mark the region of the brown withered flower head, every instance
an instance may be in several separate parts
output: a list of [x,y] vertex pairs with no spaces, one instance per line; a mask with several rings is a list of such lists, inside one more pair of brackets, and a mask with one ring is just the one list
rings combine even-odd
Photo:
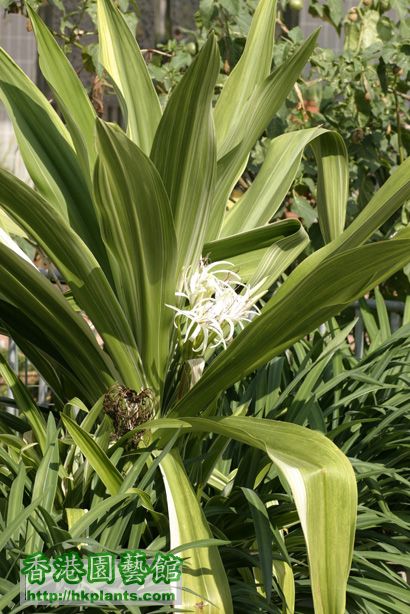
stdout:
[[[117,440],[147,421],[153,417],[153,396],[150,389],[143,389],[139,392],[116,383],[107,392],[104,397],[103,406],[105,413],[112,419],[114,430],[113,435],[113,439]],[[129,444],[138,444],[142,437],[144,430],[136,431],[128,441]]]

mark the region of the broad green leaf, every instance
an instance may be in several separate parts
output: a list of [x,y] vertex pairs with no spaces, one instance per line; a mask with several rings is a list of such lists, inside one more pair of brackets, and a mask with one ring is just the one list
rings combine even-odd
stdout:
[[35,367],[53,391],[55,401],[58,408],[62,403],[62,399],[69,398],[86,390],[81,383],[77,376],[81,376],[81,371],[75,375],[73,369],[76,363],[72,363],[71,367],[63,357],[57,344],[53,343],[35,323],[27,317],[25,313],[7,301],[0,300],[0,321],[2,326],[14,340],[21,351]]
[[5,432],[9,432],[16,431],[23,434],[31,430],[30,424],[25,420],[18,417],[13,414],[9,413],[7,409],[8,406],[7,401],[3,400],[0,400],[0,423]]
[[366,206],[352,222],[343,233],[328,249],[336,247],[337,251],[346,250],[361,244],[371,236],[384,222],[388,220],[403,203],[410,198],[410,158],[404,162],[393,172],[389,178],[375,194]]
[[361,245],[375,233],[380,226],[388,220],[403,203],[410,199],[410,157],[396,169],[385,183],[375,194],[366,206],[352,222],[343,233],[331,242],[315,252],[301,263],[293,272],[287,281],[287,291],[291,291],[293,287],[298,286],[301,281],[324,261],[334,255]]
[[34,266],[33,262],[30,259],[15,241],[10,237],[11,236],[0,227],[0,242],[8,247],[18,255],[29,263]]
[[27,2],[27,9],[33,28],[38,49],[40,69],[53,91],[60,109],[63,114],[72,137],[77,153],[80,158],[85,172],[90,178],[95,157],[95,120],[96,114],[84,87],[71,64],[52,34],[32,7]]
[[96,215],[87,183],[82,173],[72,145],[69,133],[51,105],[40,91],[8,55],[0,48],[0,97],[4,104],[12,122],[23,160],[32,179],[38,190],[69,223],[83,239],[101,263],[105,262],[106,256],[99,236],[96,232]]
[[340,236],[344,229],[349,185],[349,171],[347,150],[342,137],[337,132],[327,132],[311,142],[311,146],[315,155],[318,171],[317,204],[319,223],[324,241],[328,243]]
[[236,145],[238,136],[247,122],[245,113],[246,103],[252,94],[256,86],[260,84],[269,74],[271,70],[272,59],[276,21],[277,0],[261,0],[258,5],[253,17],[243,53],[240,59],[226,81],[215,107],[215,123],[217,142],[218,158],[223,157],[232,147],[232,143]]
[[[52,207],[29,187],[6,171],[0,170],[0,204],[41,246],[61,272],[68,283],[77,301],[85,311],[104,340],[107,349],[110,353],[122,378],[131,387],[138,389],[144,382],[139,356],[135,346],[135,340],[125,315],[109,283],[94,256],[80,238],[57,212],[53,211]],[[71,308],[66,300],[62,298],[67,308]]]
[[43,454],[45,453],[46,441],[46,423],[43,416],[31,397],[26,388],[11,368],[0,352],[0,372],[4,381],[11,390],[14,398],[20,411],[26,418],[32,428],[35,439],[40,445],[41,450]]
[[267,362],[297,340],[343,309],[356,299],[401,268],[410,258],[410,244],[409,233],[403,233],[397,239],[375,243],[350,250],[334,255],[308,271],[298,284],[288,283],[292,277],[292,273],[262,310],[261,315],[256,318],[242,331],[236,337],[228,348],[217,357],[205,371],[201,379],[177,405],[172,414],[181,416],[198,413],[206,408],[217,394]]
[[[168,509],[170,540],[170,547],[173,551],[182,545],[199,540],[207,540],[213,537],[200,505],[194,492],[183,465],[180,455],[176,450],[172,450],[162,459],[160,466],[165,486]],[[197,604],[201,603],[203,608],[231,614],[233,611],[230,592],[226,574],[216,545],[198,548],[191,548],[183,551],[184,561],[182,583],[182,608],[192,612],[198,608]]]
[[203,256],[208,258],[212,261],[226,260],[233,264],[234,268],[239,274],[242,280],[252,287],[259,285],[259,291],[262,295],[279,277],[304,249],[309,241],[308,235],[298,220],[285,220],[236,234],[205,244],[203,250]]
[[95,400],[112,384],[115,376],[115,370],[107,355],[102,351],[89,327],[80,315],[75,313],[66,302],[62,295],[40,272],[16,255],[8,248],[0,244],[0,296],[12,304],[18,305],[21,313],[34,324],[38,334],[42,334],[57,350],[66,362],[68,370],[73,370],[83,385],[83,393],[86,399]]
[[253,93],[246,104],[243,115],[247,120],[243,122],[242,133],[237,144],[218,161],[214,201],[206,236],[207,241],[213,240],[219,236],[227,201],[234,186],[244,169],[251,149],[282,105],[314,49],[318,32],[314,32],[294,54],[283,64],[271,73],[271,75],[255,87]]
[[0,210],[0,229],[9,235],[26,238],[26,234],[4,211]]
[[[182,417],[179,421],[162,419],[143,425],[147,428],[163,429],[187,427],[199,432],[216,433],[265,451],[291,489],[302,527],[308,551],[312,590],[316,614],[345,614],[345,593],[352,557],[356,518],[357,492],[355,475],[348,459],[332,442],[320,433],[306,429],[297,425],[257,418],[228,416],[210,419]],[[188,510],[190,506],[181,504],[182,509]],[[180,494],[185,489],[177,489]]]
[[121,487],[123,479],[119,472],[102,449],[91,436],[72,420],[67,416],[61,413],[61,418],[65,427],[84,456],[88,461],[104,484],[111,495],[117,495]]
[[183,266],[196,265],[199,258],[206,228],[209,218],[214,186],[216,163],[216,151],[212,111],[212,98],[219,67],[219,53],[215,38],[212,34],[207,42],[178,85],[171,96],[156,134],[151,157],[159,171],[168,194],[175,223],[178,251],[178,270]]
[[96,163],[95,180],[96,199],[98,203],[101,231],[108,253],[116,290],[120,303],[134,334],[148,381],[153,389],[159,392],[162,387],[169,349],[169,339],[174,315],[166,305],[173,302],[176,282],[176,238],[170,206],[162,181],[153,163],[122,131],[110,125],[99,122],[97,131],[99,156]]
[[142,150],[146,155],[150,153],[156,130],[161,118],[161,107],[146,65],[136,40],[118,9],[111,0],[97,0],[97,7],[100,55],[101,62],[112,79],[122,105],[124,115],[126,119],[128,135]]
[[281,205],[292,184],[298,170],[304,149],[310,145],[316,153],[318,165],[318,210],[320,223],[325,229],[325,237],[329,237],[328,227],[335,237],[343,230],[347,198],[348,172],[346,148],[339,135],[321,128],[314,128],[286,133],[272,140],[261,168],[252,184],[241,198],[225,214],[220,235],[225,236],[252,229],[268,223]]
[[82,508],[70,508],[66,507],[65,510],[67,521],[68,530],[71,531],[72,527],[83,518],[83,516],[87,514],[87,510]]
[[214,546],[231,545],[231,541],[219,539],[212,538],[207,539],[202,539],[192,542],[181,545],[169,551],[174,554],[178,554],[192,548],[198,548],[210,546]]

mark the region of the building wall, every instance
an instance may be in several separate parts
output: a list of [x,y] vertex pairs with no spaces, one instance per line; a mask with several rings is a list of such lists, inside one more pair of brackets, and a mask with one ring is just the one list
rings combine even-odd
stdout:
[[[309,2],[305,0],[304,6],[299,16],[299,25],[306,36],[308,35],[320,26],[321,28],[318,40],[318,45],[327,48],[331,48],[337,51],[343,50],[343,34],[340,38],[333,27],[329,24],[322,22],[321,20],[310,15],[308,11]],[[352,7],[358,4],[358,0],[344,0],[344,9],[346,13]]]
[[[33,33],[28,32],[26,26],[27,22],[25,18],[19,15],[9,15],[5,17],[0,12],[0,46],[4,48],[13,58],[30,78],[35,80],[37,70],[36,47]],[[27,174],[18,151],[17,144],[14,136],[12,127],[4,108],[0,103],[0,166],[10,170],[23,179],[27,179]]]

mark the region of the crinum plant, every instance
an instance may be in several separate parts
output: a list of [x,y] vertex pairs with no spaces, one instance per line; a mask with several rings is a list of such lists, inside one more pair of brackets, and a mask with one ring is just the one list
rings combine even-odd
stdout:
[[[36,13],[28,7],[38,46],[40,67],[53,92],[60,114],[3,50],[0,57],[0,94],[13,122],[23,159],[35,186],[34,190],[3,170],[0,174],[0,205],[42,249],[61,273],[63,293],[7,245],[0,244],[0,313],[2,324],[52,387],[57,408],[74,397],[91,405],[103,395],[109,400],[114,391],[130,391],[134,414],[116,421],[132,429],[124,437],[147,431],[134,445],[148,445],[159,461],[167,498],[171,547],[202,542],[185,550],[184,607],[190,610],[233,612],[226,572],[181,455],[187,444],[207,439],[211,433],[264,450],[294,498],[307,545],[315,612],[342,614],[345,608],[345,589],[351,561],[356,515],[356,484],[349,460],[323,435],[296,425],[247,417],[242,407],[236,415],[222,415],[218,399],[224,391],[403,266],[410,258],[410,233],[405,229],[391,240],[363,245],[410,195],[409,161],[400,167],[345,231],[344,224],[348,182],[346,152],[340,136],[319,127],[285,134],[273,140],[257,179],[234,205],[229,199],[253,146],[293,86],[315,46],[315,33],[284,64],[270,73],[277,2],[260,0],[242,57],[226,81],[214,107],[213,99],[220,66],[218,48],[212,34],[162,110],[138,45],[115,5],[109,0],[98,0],[100,59],[119,96],[127,131],[98,119],[82,85],[66,57]],[[271,222],[297,171],[305,146],[312,146],[318,166],[318,210],[325,246],[298,265],[281,284],[275,283],[303,251],[309,239],[299,220]],[[100,476],[111,496],[120,492],[123,478],[96,439],[65,413],[61,416],[68,432]],[[43,424],[34,412],[26,412],[37,441],[48,447]],[[133,420],[141,397],[148,401],[138,425]],[[273,295],[264,302],[263,295],[274,286]]]

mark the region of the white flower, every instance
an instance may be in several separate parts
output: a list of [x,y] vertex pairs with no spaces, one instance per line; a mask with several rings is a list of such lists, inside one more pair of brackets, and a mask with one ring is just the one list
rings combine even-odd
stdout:
[[181,330],[183,343],[190,341],[195,352],[203,354],[208,347],[213,348],[221,345],[226,349],[227,343],[233,338],[237,324],[243,330],[245,322],[250,322],[252,318],[259,314],[259,310],[255,305],[258,298],[257,292],[259,287],[252,288],[242,283],[239,275],[230,269],[234,265],[224,261],[208,264],[201,259],[198,269],[193,272],[191,266],[184,273],[182,291],[175,294],[185,300],[186,304],[183,308],[167,305],[176,311],[175,320],[175,326]]

